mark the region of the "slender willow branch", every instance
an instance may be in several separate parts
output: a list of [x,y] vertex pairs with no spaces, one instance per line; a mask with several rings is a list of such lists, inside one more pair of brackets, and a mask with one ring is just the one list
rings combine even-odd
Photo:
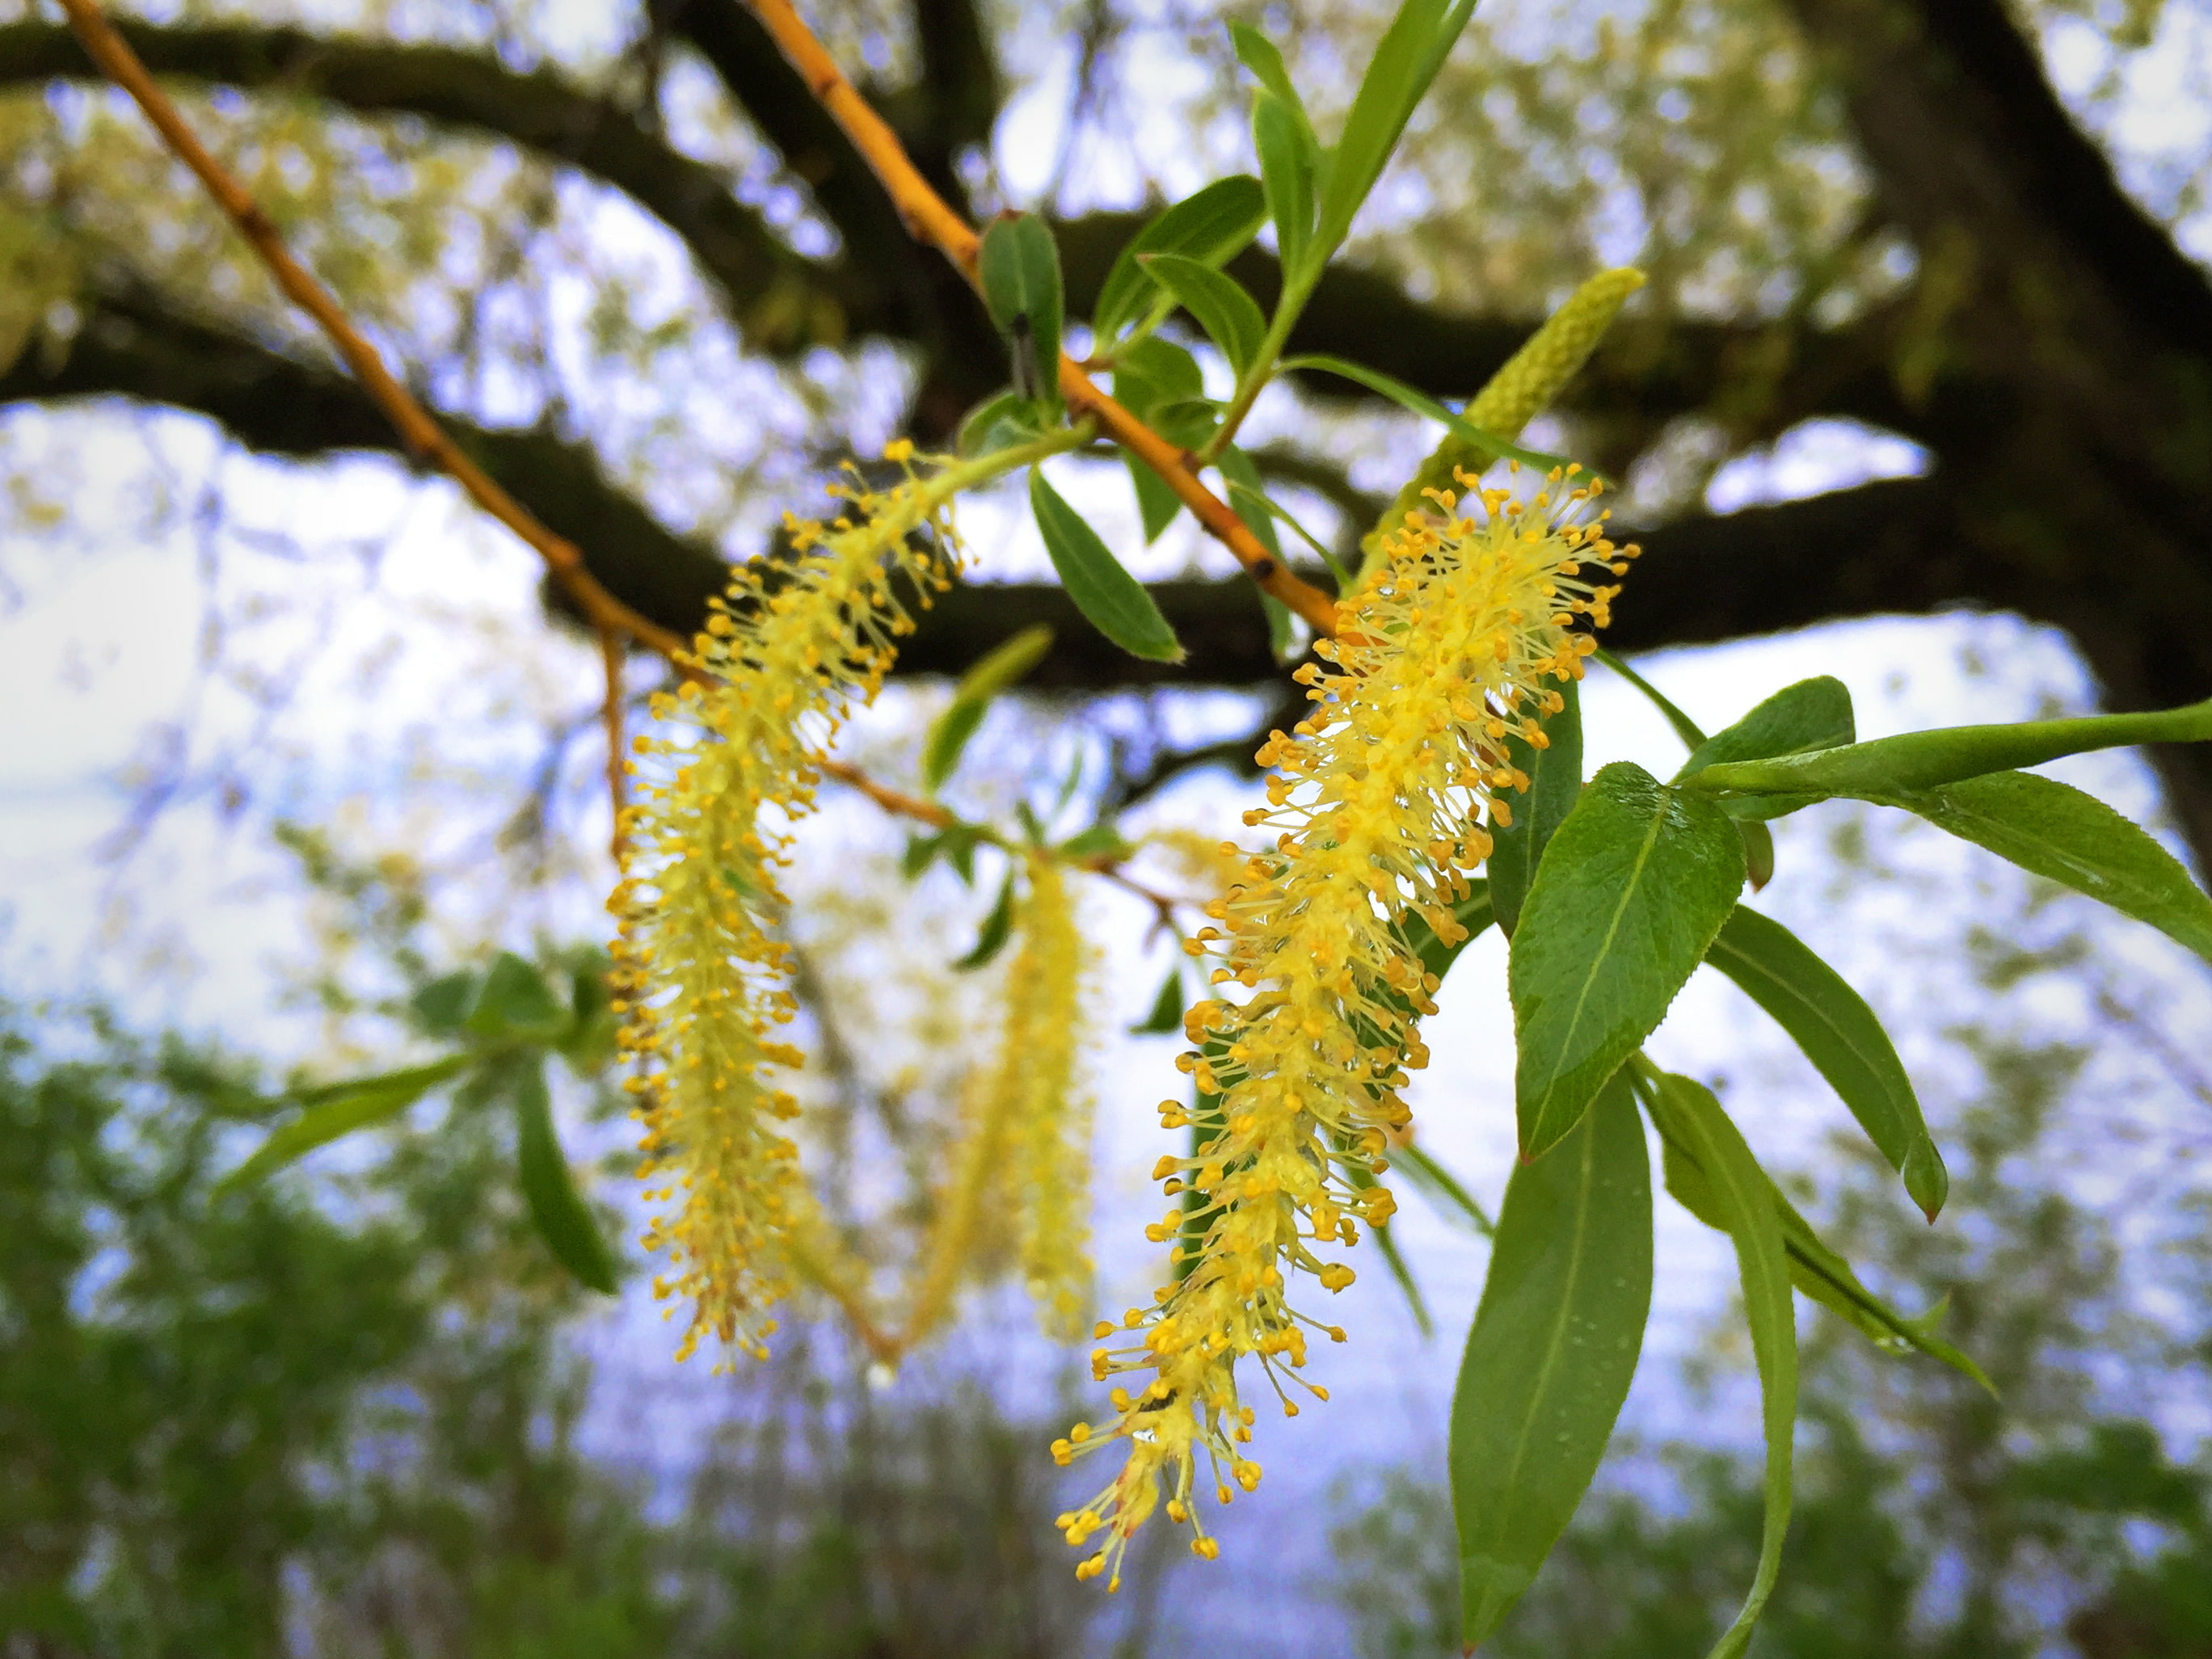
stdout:
[[96,0],[61,0],[73,28],[96,64],[135,100],[172,151],[189,167],[262,260],[284,294],[314,319],[410,449],[447,472],[484,509],[538,551],[555,579],[598,629],[621,634],[671,656],[684,650],[685,640],[614,599],[586,568],[581,552],[574,544],[550,531],[464,453],[390,372],[375,349],[355,328],[329,292],[295,258],[253,198],[204,147],[131,50],[108,23]]
[[[899,138],[854,88],[787,0],[745,0],[748,6],[883,185],[912,236],[945,253],[971,284],[979,286],[980,236],[944,199],[913,164]],[[1200,458],[1163,437],[1099,389],[1075,361],[1062,352],[1059,363],[1060,386],[1073,413],[1094,416],[1105,433],[1135,455],[1166,482],[1206,530],[1225,545],[1262,591],[1285,603],[1322,635],[1335,634],[1335,603],[1329,596],[1297,576],[1268,552],[1234,510],[1200,482]]]

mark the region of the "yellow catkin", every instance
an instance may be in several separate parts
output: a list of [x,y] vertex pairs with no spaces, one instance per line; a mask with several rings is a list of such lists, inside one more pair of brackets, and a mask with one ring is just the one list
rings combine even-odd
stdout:
[[[832,524],[790,523],[795,560],[740,569],[685,664],[705,677],[655,701],[655,717],[696,737],[640,737],[639,781],[624,823],[629,851],[610,908],[621,921],[614,951],[624,1047],[643,1063],[630,1083],[644,1127],[642,1170],[662,1208],[646,1238],[670,1258],[656,1291],[694,1304],[681,1354],[706,1335],[758,1356],[776,1325],[769,1313],[792,1277],[785,1242],[813,1231],[811,1204],[787,1127],[799,1109],[774,1075],[801,1057],[773,1035],[794,1012],[786,946],[774,933],[791,821],[811,809],[817,777],[812,757],[829,744],[852,709],[873,697],[917,607],[946,583],[958,553],[945,508],[963,479],[957,471],[919,477],[911,472],[881,494],[854,486],[836,490],[845,507]],[[913,450],[902,441],[886,453],[906,464]]]
[[1046,854],[1027,859],[1027,891],[1016,911],[1016,936],[1005,979],[1005,1012],[996,1054],[970,1095],[963,1128],[901,1326],[900,1346],[911,1348],[943,1322],[962,1284],[984,1277],[991,1244],[1010,1234],[1046,1334],[1073,1341],[1084,1331],[1091,1278],[1088,1228],[1091,1114],[1080,1075],[1083,986],[1088,955],[1063,869]]
[[[1022,1092],[1012,1162],[1022,1273],[1045,1333],[1057,1340],[1076,1341],[1085,1331],[1093,1282],[1089,1229],[1091,1156],[1091,1102],[1081,1073],[1085,1027],[1083,1002],[1090,958],[1066,875],[1055,862],[1032,860],[1030,894],[1021,951],[1012,965],[1007,1038],[998,1063],[1005,1086]],[[1011,1010],[1016,1001],[1025,1006],[1018,1018]]]
[[[1551,404],[1582,368],[1629,296],[1645,283],[1644,275],[1632,268],[1604,270],[1583,283],[1491,379],[1463,411],[1467,422],[1507,441],[1516,439],[1528,422]],[[1450,490],[1459,472],[1480,473],[1498,458],[1476,441],[1448,433],[1361,544],[1370,565],[1384,536],[1401,526],[1407,512],[1425,510],[1431,490]]]
[[[1215,981],[1241,987],[1242,1000],[1200,1003],[1186,1019],[1194,1049],[1182,1063],[1219,1103],[1218,1129],[1188,1158],[1163,1158],[1156,1172],[1202,1217],[1204,1241],[1189,1273],[1097,1334],[1093,1374],[1132,1378],[1114,1390],[1111,1428],[1081,1426],[1053,1447],[1059,1462],[1108,1443],[1125,1449],[1126,1463],[1103,1492],[1060,1522],[1071,1545],[1107,1534],[1078,1575],[1115,1574],[1131,1534],[1164,1501],[1172,1519],[1191,1521],[1199,1453],[1206,1455],[1220,1501],[1257,1486],[1261,1468],[1245,1454],[1255,1414],[1239,1395],[1237,1361],[1252,1357],[1290,1415],[1310,1330],[1343,1338],[1289,1306],[1290,1279],[1303,1272],[1334,1292],[1352,1282],[1352,1270],[1323,1254],[1391,1214],[1389,1190],[1353,1180],[1382,1172],[1386,1144],[1410,1121],[1398,1090],[1427,1057],[1414,1028],[1434,989],[1399,921],[1416,914],[1447,941],[1465,936],[1450,908],[1491,847],[1479,815],[1510,823],[1510,798],[1528,782],[1508,757],[1514,737],[1543,746],[1542,716],[1564,706],[1554,683],[1579,678],[1591,641],[1575,623],[1603,624],[1628,556],[1605,538],[1591,497],[1572,473],[1555,473],[1530,501],[1486,491],[1468,504],[1438,490],[1388,539],[1374,580],[1343,607],[1339,637],[1316,647],[1324,662],[1298,671],[1316,708],[1292,733],[1274,732],[1261,752],[1270,805],[1247,817],[1279,832],[1197,937],[1226,959]],[[1192,1547],[1209,1557],[1214,1542],[1198,1529]]]

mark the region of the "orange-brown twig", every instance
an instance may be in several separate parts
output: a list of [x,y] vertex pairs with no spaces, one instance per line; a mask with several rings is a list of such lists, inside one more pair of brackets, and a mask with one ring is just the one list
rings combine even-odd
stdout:
[[385,366],[375,349],[357,331],[329,292],[291,255],[276,230],[249,192],[210,154],[131,49],[109,25],[96,0],[61,0],[74,30],[97,66],[135,100],[173,153],[188,166],[259,257],[285,295],[314,319],[411,453],[453,477],[477,503],[537,551],[557,582],[602,635],[611,630],[672,658],[685,650],[688,641],[617,600],[589,573],[579,548],[543,525],[460,450]]
[[[897,137],[848,79],[788,0],[744,1],[882,184],[912,236],[949,257],[971,283],[978,283],[979,236],[915,168]],[[1232,508],[1200,481],[1198,458],[1163,437],[1099,389],[1074,360],[1061,354],[1058,374],[1063,395],[1076,414],[1092,416],[1106,434],[1124,446],[1166,482],[1207,532],[1226,546],[1258,586],[1298,613],[1320,635],[1335,635],[1337,606],[1327,594],[1297,576],[1268,551]]]
[[624,655],[621,636],[610,628],[598,629],[605,685],[602,719],[606,743],[605,778],[612,815],[610,851],[618,867],[623,860],[627,840],[624,826],[625,788],[625,767],[623,732]]

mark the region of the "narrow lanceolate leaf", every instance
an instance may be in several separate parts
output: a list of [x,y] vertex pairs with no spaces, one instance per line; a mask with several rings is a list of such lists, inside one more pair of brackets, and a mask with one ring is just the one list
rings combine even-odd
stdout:
[[1738,1617],[1711,1650],[1711,1659],[1738,1659],[1744,1652],[1778,1576],[1791,1503],[1793,1437],[1797,1386],[1796,1345],[1788,1255],[1771,1182],[1712,1093],[1690,1079],[1659,1073],[1654,1092],[1662,1134],[1684,1145],[1705,1174],[1714,1222],[1730,1235],[1735,1248],[1747,1316],[1761,1385],[1763,1427],[1766,1448],[1762,1543],[1753,1584]]
[[1267,222],[1267,205],[1261,184],[1248,175],[1237,174],[1217,180],[1157,216],[1124,247],[1111,267],[1092,312],[1092,331],[1102,347],[1109,346],[1122,328],[1143,316],[1158,290],[1138,261],[1144,253],[1176,252],[1217,266],[1248,245]]
[[1252,126],[1269,214],[1276,227],[1281,268],[1288,274],[1302,270],[1310,242],[1315,210],[1315,155],[1310,131],[1304,130],[1302,119],[1277,94],[1264,89],[1254,95]]
[[1698,775],[1696,787],[1771,794],[1842,795],[1869,798],[1918,792],[1995,772],[2033,766],[2075,753],[2136,744],[2212,740],[2212,700],[2173,710],[1924,731],[1793,757],[1711,766]]
[[572,1176],[555,1132],[542,1062],[534,1056],[515,1064],[510,1087],[516,1115],[520,1184],[534,1224],[557,1261],[581,1284],[602,1293],[614,1295],[618,1289],[616,1262]]
[[1739,906],[1725,922],[1706,957],[1781,1024],[1846,1104],[1877,1148],[1903,1176],[1908,1193],[1933,1222],[1948,1193],[1948,1174],[1928,1130],[1910,1079],[1877,1016],[1846,981],[1786,928],[1769,917]]
[[1130,1035],[1164,1035],[1180,1031],[1182,1027],[1186,1002],[1180,965],[1171,964],[1145,1020],[1127,1028]]
[[984,231],[979,255],[979,272],[987,308],[1009,345],[1016,392],[1039,403],[1055,419],[1061,407],[1058,367],[1063,319],[1061,271],[1050,229],[1034,214],[1016,213],[1000,216]]
[[933,793],[952,775],[967,744],[993,702],[1002,692],[1021,681],[1042,659],[1054,641],[1054,631],[1048,625],[1036,624],[1020,631],[970,666],[957,683],[952,701],[931,727],[925,742],[921,771],[925,786]]
[[[1916,1316],[1903,1316],[1862,1285],[1846,1261],[1827,1246],[1785,1196],[1770,1182],[1773,1206],[1783,1232],[1791,1283],[1798,1291],[1844,1317],[1886,1353],[1895,1356],[1917,1351],[1936,1358],[1995,1392],[1985,1374],[1971,1358],[1933,1334],[1942,1308]],[[1677,1135],[1662,1103],[1655,1103],[1655,1119],[1661,1124],[1666,1188],[1697,1218],[1723,1232],[1729,1231],[1702,1165]]]
[[1015,883],[1012,872],[1009,870],[994,905],[980,928],[977,941],[969,953],[951,964],[957,971],[970,971],[988,964],[1003,948],[1011,935],[1015,906]]
[[1475,426],[1423,392],[1389,375],[1349,360],[1326,354],[1308,354],[1283,360],[1279,366],[1284,374],[1307,371],[1328,373],[1352,380],[1426,418],[1442,422],[1461,437],[1477,442],[1498,458],[1514,459],[1544,472],[1569,464],[1566,458],[1529,449]]
[[1736,900],[1744,876],[1742,846],[1729,820],[1707,799],[1662,785],[1633,763],[1614,763],[1598,772],[1553,836],[1528,893],[1512,945],[1509,976],[1517,1044],[1516,1100],[1522,1156],[1540,1158],[1573,1127],[1601,1086],[1656,1026],[1711,943]]
[[[1164,406],[1201,405],[1204,390],[1203,372],[1186,347],[1150,336],[1121,349],[1114,374],[1114,394],[1117,401],[1158,429],[1162,429],[1159,410]],[[1133,453],[1126,450],[1121,453],[1137,495],[1147,544],[1157,538],[1182,510],[1182,504],[1170,485]],[[1162,431],[1173,441],[1195,448],[1209,434],[1212,422],[1192,421],[1173,432]]]
[[1334,151],[1320,204],[1314,258],[1326,260],[1340,242],[1395,148],[1406,125],[1474,9],[1475,0],[1404,0],[1370,60]]
[[2070,787],[2032,773],[1996,772],[1925,793],[1877,798],[1905,809],[2033,872],[2096,898],[2130,916],[2148,923],[2206,958],[2212,959],[2212,902],[2179,863],[2141,828],[2105,803]]
[[1179,663],[1185,653],[1154,599],[1115,557],[1097,532],[1048,484],[1040,470],[1031,469],[1030,489],[1032,510],[1055,568],[1073,602],[1105,637],[1134,656],[1149,660]]
[[1609,1085],[1549,1158],[1516,1169],[1504,1196],[1482,1297],[1468,1340],[1452,1407],[1449,1468],[1459,1542],[1465,1644],[1470,1649],[1487,1638],[1530,1583],[1590,1484],[1634,1374],[1650,1305],[1652,1240],[1650,1176],[1643,1131],[1625,1081]]
[[1257,304],[1234,279],[1211,266],[1180,255],[1163,253],[1142,256],[1139,263],[1184,307],[1227,358],[1240,376],[1250,368],[1266,332],[1266,320]]
[[1528,889],[1547,844],[1574,805],[1582,783],[1582,744],[1577,684],[1570,680],[1560,688],[1565,707],[1544,720],[1541,728],[1550,746],[1538,750],[1516,737],[1509,739],[1509,762],[1529,775],[1531,787],[1513,803],[1513,823],[1492,830],[1493,850],[1486,863],[1495,920],[1509,937],[1516,927]]
[[1466,1189],[1463,1184],[1446,1168],[1417,1146],[1407,1144],[1395,1147],[1391,1153],[1392,1167],[1431,1199],[1446,1214],[1464,1221],[1478,1235],[1486,1237],[1494,1237],[1496,1225],[1480,1204]]
[[430,1091],[477,1062],[477,1055],[462,1053],[420,1066],[366,1077],[301,1092],[304,1109],[300,1115],[272,1133],[249,1158],[219,1184],[221,1190],[259,1180],[320,1146],[351,1133],[390,1121]]
[[1852,744],[1856,734],[1853,708],[1847,687],[1832,677],[1822,676],[1789,685],[1759,704],[1741,720],[1698,744],[1675,777],[1678,782],[1716,764],[1799,754]]

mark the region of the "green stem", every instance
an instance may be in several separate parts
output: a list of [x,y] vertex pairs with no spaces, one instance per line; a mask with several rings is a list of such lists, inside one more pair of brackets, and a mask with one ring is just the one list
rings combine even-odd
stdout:
[[1309,259],[1310,272],[1288,280],[1279,297],[1277,310],[1252,365],[1240,380],[1218,429],[1198,453],[1201,461],[1212,461],[1231,443],[1264,386],[1271,380],[1290,332],[1318,279],[1318,261]]

